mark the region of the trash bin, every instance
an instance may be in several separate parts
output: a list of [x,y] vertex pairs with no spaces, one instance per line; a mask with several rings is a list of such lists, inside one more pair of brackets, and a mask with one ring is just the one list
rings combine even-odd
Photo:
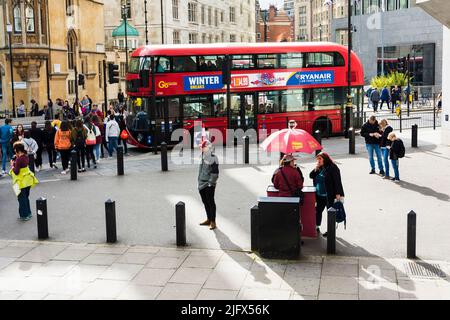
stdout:
[[277,197],[259,197],[258,202],[259,213],[258,220],[258,247],[260,255],[265,258],[278,259],[298,259],[301,249],[301,227],[300,218],[299,198]]

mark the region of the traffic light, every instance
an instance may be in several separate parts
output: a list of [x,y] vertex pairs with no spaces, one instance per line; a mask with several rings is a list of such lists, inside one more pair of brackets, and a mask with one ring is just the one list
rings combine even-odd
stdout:
[[225,56],[222,66],[222,82],[224,85],[228,85],[231,84],[231,62],[232,62],[230,57],[229,56]]
[[84,86],[85,84],[85,75],[83,74],[79,74],[78,77],[78,85],[80,86]]
[[119,66],[114,64],[115,63],[108,63],[108,73],[109,83],[112,84],[119,83]]
[[405,57],[401,57],[403,58],[399,58],[397,64],[397,71],[404,74],[407,72],[407,58]]

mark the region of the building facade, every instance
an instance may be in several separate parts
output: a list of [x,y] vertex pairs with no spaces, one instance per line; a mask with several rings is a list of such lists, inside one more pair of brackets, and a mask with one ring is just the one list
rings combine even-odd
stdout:
[[284,10],[279,10],[273,5],[271,5],[268,10],[260,10],[257,14],[257,21],[256,25],[257,33],[256,37],[258,42],[291,42],[295,40],[294,20],[290,18]]
[[[109,0],[104,3],[105,39],[108,61],[120,65],[121,83],[110,85],[108,89],[108,99],[114,99],[120,87],[125,92],[125,63],[126,59],[124,41],[124,37],[113,36],[113,32],[117,30],[123,22],[122,6],[128,5],[129,9],[127,13],[128,30],[136,30],[137,34],[133,39],[127,37],[130,55],[134,48],[148,44],[184,44],[207,43],[250,42],[256,42],[255,9],[256,5],[255,0],[165,0]],[[163,14],[161,18],[161,2]]]
[[312,41],[312,13],[311,0],[295,0],[294,7],[294,17],[295,33],[296,41]]
[[[415,4],[416,0],[385,0],[384,8],[377,6],[383,2],[363,0],[359,2],[353,9],[352,25],[353,29],[353,49],[361,59],[365,70],[366,82],[369,83],[372,78],[382,73],[386,73],[397,68],[397,59],[409,55],[411,59],[411,70],[414,74],[413,86],[429,87],[434,92],[441,90],[442,80],[442,64],[443,26]],[[347,45],[347,32],[348,24],[346,16],[346,10],[344,10],[344,17],[333,19],[332,29],[333,41]]]
[[103,23],[103,0],[75,0],[59,1],[37,0],[0,0],[0,66],[1,100],[0,112],[12,111],[12,94],[9,46],[9,37],[7,25],[11,25],[12,59],[16,107],[22,99],[30,111],[30,100],[35,99],[41,107],[46,103],[48,98],[54,99],[59,98],[73,102],[76,96],[75,78],[76,73],[85,75],[85,84],[78,87],[78,97],[88,94],[95,101],[101,102],[103,97],[102,90],[103,73],[102,62],[105,57]]

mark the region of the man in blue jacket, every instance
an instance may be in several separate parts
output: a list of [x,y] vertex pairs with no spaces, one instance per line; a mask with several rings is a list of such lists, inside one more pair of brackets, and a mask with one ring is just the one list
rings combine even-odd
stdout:
[[2,171],[0,174],[0,176],[6,174],[6,164],[7,160],[11,159],[12,155],[12,147],[11,143],[13,136],[13,131],[14,131],[10,124],[11,124],[12,120],[10,119],[5,119],[5,124],[1,127],[0,128],[0,142],[2,153]]
[[381,111],[384,103],[386,103],[387,104],[387,108],[390,109],[389,105],[390,101],[390,95],[389,91],[385,85],[381,93],[381,104],[380,109]]

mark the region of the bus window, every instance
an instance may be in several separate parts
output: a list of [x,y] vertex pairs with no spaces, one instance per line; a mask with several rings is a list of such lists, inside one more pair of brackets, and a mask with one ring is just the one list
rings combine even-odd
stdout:
[[140,70],[140,64],[141,58],[137,57],[132,57],[129,64],[128,72],[132,74],[138,74]]
[[253,56],[251,55],[235,55],[233,56],[232,57],[232,69],[247,69],[254,68]]
[[345,61],[343,57],[340,53],[336,52],[334,54],[335,61],[334,62],[334,66],[345,66]]
[[212,107],[211,103],[207,97],[186,97],[183,106],[184,119],[200,119],[206,117],[211,117],[213,112],[212,111]]
[[261,55],[257,55],[257,68],[262,69],[273,69],[278,67],[277,59],[277,55],[273,54],[259,54]]
[[214,104],[214,115],[217,117],[223,117],[227,116],[226,101],[226,95],[224,94],[216,94],[213,96]]
[[334,66],[334,53],[330,52],[331,53],[307,53],[306,56],[306,68],[315,67]]
[[144,70],[151,71],[151,58],[149,57],[146,57],[142,58],[142,65],[141,70]]
[[163,73],[170,72],[170,58],[166,57],[159,57],[157,58],[156,67],[156,72],[159,73]]
[[177,57],[173,57],[173,64],[174,72],[193,72],[197,70],[197,58],[194,56],[175,56]]
[[224,57],[225,56],[200,56],[199,59],[199,71],[216,71],[221,70]]
[[280,68],[302,68],[303,66],[303,54],[301,53],[289,53],[285,54],[281,54],[280,57]]
[[305,111],[304,104],[304,91],[302,90],[291,90],[287,91],[283,91],[282,93],[282,97],[281,112],[294,112]]

